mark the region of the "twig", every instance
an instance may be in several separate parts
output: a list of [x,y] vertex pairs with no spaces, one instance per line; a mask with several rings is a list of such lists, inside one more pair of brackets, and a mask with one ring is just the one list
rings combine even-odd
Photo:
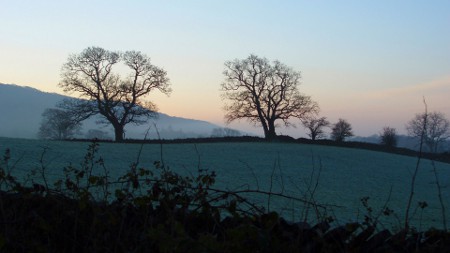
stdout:
[[387,209],[389,207],[387,206],[390,201],[392,193],[393,186],[391,185],[388,196],[382,208],[379,213],[375,218],[374,220],[374,224],[377,224],[380,217]]
[[251,173],[252,173],[252,175],[255,179],[257,188],[258,190],[260,189],[259,184],[259,183],[258,179],[252,167],[246,162],[239,160],[242,163],[248,168],[249,168]]
[[268,196],[267,209],[269,213],[270,211],[271,196],[273,185],[273,178],[275,171],[277,161],[275,161],[274,164],[270,178],[269,194]]
[[437,170],[435,164],[434,160],[432,159],[431,161],[436,181],[436,184],[438,192],[438,196],[441,207],[442,215],[442,220],[444,228],[444,231],[448,231],[447,230],[446,213],[444,203],[442,197],[441,185],[440,184]]
[[44,162],[43,160],[46,152],[48,148],[49,147],[44,147],[44,148],[39,161],[41,166],[41,170],[40,170],[42,178],[44,182],[46,192],[47,190],[48,192],[48,188],[49,189],[47,180],[45,174],[46,166],[45,168]]
[[198,160],[197,165],[197,170],[200,171],[201,169],[201,157],[196,144],[194,144],[194,148],[197,156],[197,162]]
[[409,213],[414,193],[416,177],[417,177],[419,167],[422,156],[422,152],[425,135],[427,127],[427,119],[428,115],[427,110],[427,105],[424,97],[423,102],[425,107],[425,111],[422,129],[421,135],[420,139],[419,152],[415,169],[413,174],[411,183],[410,194],[408,200],[405,216],[405,231],[408,231],[409,227]]
[[[151,128],[150,126],[146,131],[143,141],[140,146],[136,160],[136,161],[133,166],[136,168],[137,168],[139,163],[140,163],[140,159],[144,145],[148,135]],[[156,126],[155,127],[156,129]]]

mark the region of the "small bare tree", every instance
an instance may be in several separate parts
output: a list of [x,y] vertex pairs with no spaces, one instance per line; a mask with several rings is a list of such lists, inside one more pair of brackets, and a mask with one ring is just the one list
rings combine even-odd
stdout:
[[226,113],[225,117],[228,123],[236,120],[245,119],[257,125],[261,125],[266,139],[272,139],[276,137],[276,121],[280,120],[287,126],[291,125],[290,118],[295,118],[302,119],[312,114],[317,113],[319,108],[317,103],[308,96],[301,94],[298,88],[300,81],[300,72],[295,71],[278,61],[271,63],[265,58],[261,58],[251,54],[249,57],[243,60],[239,60],[229,61],[225,63],[225,80],[220,87],[223,92],[223,98],[229,101],[225,106]]
[[242,133],[239,131],[234,129],[228,128],[215,128],[212,130],[211,137],[231,137],[242,136]]
[[380,132],[380,144],[388,147],[393,147],[397,146],[397,136],[396,129],[394,128],[389,127],[385,127],[382,130],[381,134]]
[[318,118],[318,119],[314,117],[310,117],[302,121],[303,126],[310,131],[307,134],[313,141],[317,139],[324,138],[326,136],[324,131],[323,128],[327,127],[331,124],[330,123],[325,117]]
[[39,129],[38,136],[39,138],[46,139],[61,140],[71,138],[81,130],[81,123],[75,119],[66,111],[59,109],[48,108],[43,112],[42,116],[43,118]]
[[[432,112],[428,113],[416,114],[414,118],[409,121],[406,126],[409,135],[413,137],[421,137],[423,133],[423,141],[427,146],[430,152],[437,152],[441,143],[450,137],[450,124],[449,120],[445,118],[444,114],[440,112]],[[422,133],[424,128],[426,132]]]
[[338,122],[333,125],[331,134],[331,138],[336,141],[339,142],[341,142],[345,140],[345,138],[353,136],[353,134],[351,124],[344,119],[339,119]]

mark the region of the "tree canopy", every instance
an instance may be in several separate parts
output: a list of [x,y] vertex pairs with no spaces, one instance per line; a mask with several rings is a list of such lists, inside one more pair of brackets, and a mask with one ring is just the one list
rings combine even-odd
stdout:
[[73,118],[67,111],[60,109],[51,108],[47,108],[42,114],[42,121],[39,129],[38,136],[40,138],[45,139],[62,140],[66,139],[71,138],[81,130],[81,124],[78,120]]
[[331,123],[324,117],[318,118],[314,117],[310,117],[305,119],[302,121],[303,126],[310,131],[306,134],[312,139],[310,140],[314,140],[325,137],[325,133],[323,129],[324,127],[328,127]]
[[339,119],[337,123],[335,123],[332,127],[331,138],[336,141],[338,142],[342,142],[343,141],[348,137],[354,136],[353,135],[352,128],[350,123],[344,119]]
[[279,120],[283,122],[285,126],[292,125],[291,118],[295,118],[302,119],[311,114],[317,113],[319,109],[318,104],[311,99],[311,97],[301,94],[298,88],[301,77],[300,72],[296,71],[277,61],[270,62],[265,58],[261,58],[255,55],[250,55],[247,59],[230,61],[225,62],[225,68],[224,72],[225,80],[221,85],[222,94],[224,99],[228,101],[224,107],[226,113],[225,118],[228,123],[236,120],[245,119],[257,125],[262,126],[266,140],[276,138],[276,121]]
[[389,127],[383,127],[382,131],[380,134],[380,144],[389,147],[396,147],[397,145],[397,133],[395,128]]
[[[63,66],[62,71],[62,81],[58,84],[67,92],[76,92],[83,100],[75,101],[67,101],[61,106],[81,118],[87,118],[96,114],[102,115],[105,123],[111,124],[115,131],[115,141],[122,141],[124,137],[124,126],[130,123],[141,124],[146,122],[149,117],[155,116],[156,106],[152,103],[143,99],[154,89],[168,95],[171,91],[169,80],[166,71],[151,64],[150,58],[138,51],[127,51],[123,53],[109,51],[99,47],[90,47],[77,54],[71,55]],[[127,69],[129,73],[122,77],[121,69]]]
[[424,142],[427,146],[431,152],[437,152],[440,144],[445,140],[450,137],[450,124],[449,120],[445,117],[443,113],[439,112],[423,112],[425,113],[416,114],[414,118],[409,121],[406,126],[409,135],[413,137],[420,137],[423,135]]

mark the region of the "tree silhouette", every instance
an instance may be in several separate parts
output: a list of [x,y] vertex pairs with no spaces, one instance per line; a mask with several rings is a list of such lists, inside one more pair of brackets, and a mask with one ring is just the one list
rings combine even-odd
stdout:
[[384,127],[380,135],[380,141],[381,145],[387,146],[389,147],[393,147],[397,146],[397,136],[396,129],[394,128],[388,127]]
[[245,119],[257,125],[261,125],[266,139],[272,139],[276,137],[276,121],[281,120],[287,126],[291,125],[288,119],[293,118],[302,119],[311,114],[317,113],[319,108],[317,103],[311,100],[311,98],[300,93],[298,89],[300,82],[300,72],[295,71],[278,61],[271,63],[265,58],[261,58],[251,54],[247,59],[230,61],[225,62],[225,70],[223,73],[225,77],[225,81],[221,84],[223,98],[230,102],[223,107],[227,112],[225,116],[228,123],[236,120]]
[[325,137],[325,133],[323,129],[325,127],[329,126],[330,122],[324,117],[318,118],[318,119],[314,117],[309,117],[311,118],[303,119],[302,123],[305,128],[309,130],[309,133],[306,134],[312,139],[310,140],[314,140]]
[[[122,141],[124,137],[124,126],[130,123],[141,124],[147,122],[148,118],[156,115],[156,107],[153,103],[144,101],[145,97],[154,90],[158,90],[163,93],[168,95],[171,91],[169,81],[166,72],[162,69],[155,66],[150,63],[150,58],[138,51],[128,51],[124,53],[112,52],[99,47],[89,47],[79,54],[71,55],[63,66],[62,71],[62,80],[59,85],[66,92],[74,92],[80,95],[84,100],[72,101],[67,102],[61,106],[74,114],[78,114],[80,118],[87,118],[93,115],[98,114],[102,115],[105,123],[111,124],[115,131],[115,141]],[[121,76],[113,71],[113,67],[122,70],[126,69],[131,72],[122,79]]]
[[437,152],[440,144],[444,141],[450,137],[450,124],[449,120],[445,118],[444,114],[440,112],[425,112],[420,114],[416,114],[414,118],[409,121],[406,126],[409,135],[413,137],[421,137],[423,131],[424,142],[428,147],[431,152]]
[[44,139],[62,140],[67,139],[72,137],[76,134],[81,130],[81,123],[75,119],[66,111],[59,109],[48,108],[44,111],[42,115],[43,119],[42,119],[38,134],[38,137]]
[[332,129],[331,138],[336,141],[339,142],[341,142],[345,140],[345,138],[353,136],[352,128],[350,123],[343,119],[339,119],[338,122],[333,125]]
[[228,128],[215,128],[212,130],[211,137],[233,137],[240,136],[243,134],[239,131],[234,129]]

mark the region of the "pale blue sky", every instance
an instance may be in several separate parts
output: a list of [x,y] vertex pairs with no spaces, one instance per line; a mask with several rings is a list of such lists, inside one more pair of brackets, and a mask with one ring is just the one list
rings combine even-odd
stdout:
[[[98,46],[111,50],[138,50],[150,56],[154,64],[167,70],[174,92],[169,98],[155,93],[150,97],[159,107],[160,111],[171,115],[205,120],[223,125],[222,103],[219,90],[225,61],[244,58],[253,53],[271,60],[278,60],[302,72],[303,79],[300,89],[318,102],[322,108],[321,115],[326,116],[333,122],[341,117],[350,121],[357,135],[369,135],[379,132],[384,125],[394,126],[403,133],[405,123],[417,113],[423,111],[422,96],[426,97],[430,110],[440,110],[450,117],[450,1],[213,1],[48,1],[0,0],[0,82],[31,86],[45,91],[63,93],[57,85],[60,79],[60,69],[70,53],[78,53],[90,46]],[[249,127],[245,121],[230,126],[249,131],[259,132],[258,128]],[[302,128],[278,131],[304,137]]]

